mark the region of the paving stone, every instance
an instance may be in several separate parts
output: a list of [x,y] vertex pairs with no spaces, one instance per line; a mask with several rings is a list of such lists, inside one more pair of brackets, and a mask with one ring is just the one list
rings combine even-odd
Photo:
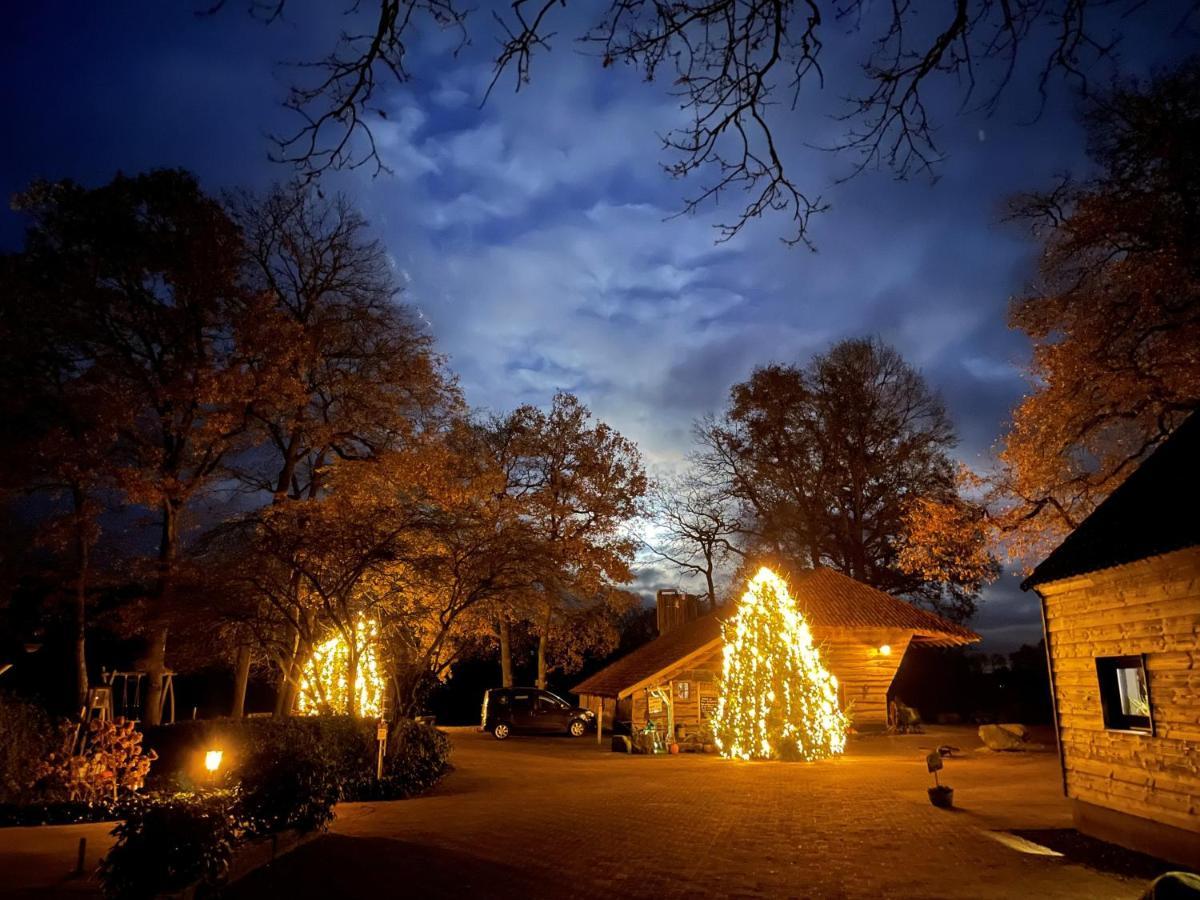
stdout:
[[947,761],[941,780],[955,787],[956,810],[937,810],[928,803],[924,755],[941,743],[973,747],[970,728],[853,741],[844,757],[812,764],[740,763],[702,755],[651,757],[614,754],[588,740],[515,737],[503,743],[468,729],[452,730],[455,773],[430,795],[401,802],[341,805],[330,837],[316,841],[235,887],[232,897],[367,897],[380,884],[393,886],[398,897],[660,898],[742,897],[1055,898],[1133,898],[1143,886],[1048,857],[1023,854],[988,837],[987,830],[1068,826],[1070,820],[1054,753],[1011,755],[969,753]]

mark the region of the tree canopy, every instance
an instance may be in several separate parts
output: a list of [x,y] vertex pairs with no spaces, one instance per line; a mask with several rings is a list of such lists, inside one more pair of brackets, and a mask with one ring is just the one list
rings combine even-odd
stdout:
[[[661,124],[668,173],[702,180],[682,205],[684,213],[733,197],[737,212],[717,226],[718,240],[729,240],[750,220],[771,212],[788,218],[787,242],[809,243],[809,218],[828,207],[817,186],[797,178],[787,157],[789,112],[814,105],[812,91],[828,87],[841,102],[832,114],[843,125],[842,135],[826,144],[801,131],[802,142],[850,154],[854,171],[884,165],[901,178],[933,173],[942,157],[932,95],[950,90],[960,110],[994,111],[1010,81],[1045,98],[1054,81],[1065,80],[1085,92],[1116,72],[1120,26],[1135,18],[1154,29],[1187,27],[1198,5],[1140,0],[958,0],[935,10],[908,1],[876,5],[857,0],[715,0],[649,4],[634,0],[611,0],[577,17],[563,0],[520,0],[488,17],[454,0],[380,0],[350,7],[347,27],[329,38],[330,52],[319,60],[304,60],[285,102],[300,124],[274,138],[276,158],[313,177],[331,168],[385,167],[374,134],[387,115],[380,95],[389,82],[406,82],[413,76],[410,46],[423,27],[456,33],[457,51],[483,36],[497,41],[490,91],[503,83],[520,89],[534,79],[539,59],[566,40],[594,58],[598,71],[627,67],[664,88],[687,113],[684,125]],[[278,23],[291,8],[286,0],[250,0],[251,13],[269,23]]]
[[[966,531],[942,550],[954,560],[981,559],[981,565],[937,569],[905,551],[922,504],[960,502],[955,463],[949,454],[955,443],[954,430],[940,398],[894,349],[873,338],[842,341],[804,365],[774,364],[757,369],[748,381],[733,386],[725,414],[702,421],[696,431],[701,446],[693,459],[699,479],[719,488],[718,500],[736,505],[738,537],[728,543],[755,568],[758,558],[779,558],[793,565],[828,566],[881,589],[920,602],[959,620],[972,614],[976,590],[994,574],[994,565],[981,548],[982,532]],[[710,517],[728,517],[710,506]],[[693,535],[691,546],[703,549]]]
[[1031,390],[1013,412],[1011,426],[999,446],[999,468],[984,480],[999,538],[1015,556],[1030,560],[1045,552],[1095,508],[1200,402],[1200,130],[1200,61],[1193,59],[1180,68],[1141,84],[1127,84],[1095,98],[1084,112],[1095,173],[1083,178],[1065,177],[1053,188],[1016,197],[1013,214],[1040,243],[1038,278],[1011,304],[1010,323],[1032,339]]

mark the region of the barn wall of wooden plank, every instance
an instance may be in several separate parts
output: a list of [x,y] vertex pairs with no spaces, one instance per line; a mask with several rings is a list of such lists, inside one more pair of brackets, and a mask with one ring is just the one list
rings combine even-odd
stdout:
[[[855,729],[880,729],[888,726],[888,693],[902,659],[911,641],[911,631],[858,629],[839,632],[826,631],[819,633],[814,628],[814,639],[822,646],[824,663],[838,679],[843,708],[848,708]],[[883,655],[879,648],[887,646],[891,652]]]
[[[1104,821],[1107,840],[1121,839],[1111,828],[1114,816],[1097,816],[1095,806],[1144,819],[1190,834],[1194,862],[1200,862],[1200,548],[1191,548],[1080,577],[1038,586],[1043,602],[1066,793],[1080,805],[1077,827]],[[1113,730],[1105,726],[1096,660],[1100,657],[1135,656],[1144,654],[1153,733]],[[1127,843],[1146,843],[1133,839],[1145,829],[1142,823],[1129,823]]]
[[[827,629],[819,633],[814,629],[814,641],[821,647],[824,664],[838,679],[843,708],[849,708],[854,728],[870,730],[887,728],[888,722],[888,693],[897,670],[911,640],[911,632],[891,629],[858,629],[839,631]],[[658,689],[674,699],[673,721],[691,731],[705,726],[715,704],[717,693],[716,681],[721,670],[721,650],[720,646],[699,658],[690,660],[677,671],[665,671],[654,685],[639,689],[632,696],[632,722],[635,729],[643,728],[650,718],[663,730],[668,717],[660,699],[654,697],[651,687]],[[891,651],[886,654],[879,652],[886,645]]]

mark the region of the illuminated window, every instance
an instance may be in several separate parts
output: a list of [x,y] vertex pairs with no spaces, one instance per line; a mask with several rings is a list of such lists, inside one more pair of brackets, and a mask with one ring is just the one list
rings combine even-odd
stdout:
[[676,695],[679,699],[683,699],[685,700],[690,698],[690,681],[675,682]]
[[1139,655],[1113,657],[1098,657],[1096,661],[1104,723],[1107,729],[1153,733],[1153,725],[1147,676],[1143,656]]

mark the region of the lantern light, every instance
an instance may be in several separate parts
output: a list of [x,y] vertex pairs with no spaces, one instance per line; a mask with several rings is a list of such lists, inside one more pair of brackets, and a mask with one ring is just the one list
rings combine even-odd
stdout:
[[223,754],[223,750],[208,750],[205,754],[204,765],[206,770],[211,773],[215,773],[219,768],[222,762]]
[[878,653],[882,656],[887,656],[891,655],[892,649],[889,644],[882,644],[878,649]]

